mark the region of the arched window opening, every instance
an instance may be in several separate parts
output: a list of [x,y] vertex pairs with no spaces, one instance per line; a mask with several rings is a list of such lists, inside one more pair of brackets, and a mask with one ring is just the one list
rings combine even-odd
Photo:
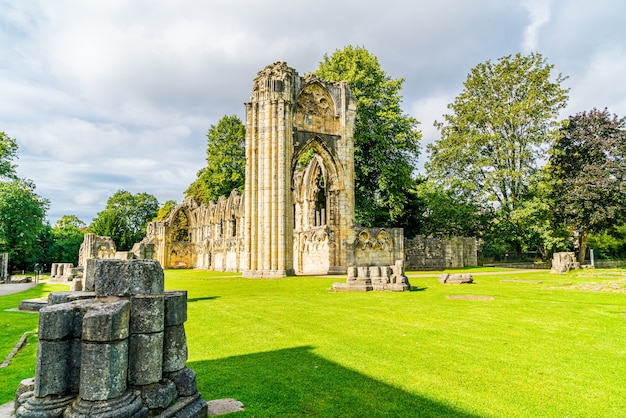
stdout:
[[191,240],[189,230],[189,222],[187,217],[181,209],[175,216],[174,221],[172,227],[172,241],[177,242],[188,242]]

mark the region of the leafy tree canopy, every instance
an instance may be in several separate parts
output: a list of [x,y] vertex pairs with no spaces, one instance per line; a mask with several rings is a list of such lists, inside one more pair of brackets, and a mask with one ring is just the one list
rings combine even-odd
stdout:
[[105,209],[97,214],[97,217],[93,219],[90,229],[93,233],[104,236],[110,236],[114,241],[118,250],[129,250],[134,243],[141,241],[145,235],[147,224],[156,218],[159,207],[158,201],[153,195],[146,193],[138,193],[134,195],[127,191],[123,190],[119,190],[114,195],[109,198]]
[[0,182],[0,252],[9,252],[10,267],[20,269],[31,269],[34,263],[39,261],[37,257],[37,239],[39,234],[44,227],[44,221],[49,205],[49,201],[35,194],[35,186],[33,181],[19,179],[11,181]]
[[356,211],[356,221],[366,226],[385,224],[400,219],[408,202],[407,185],[411,184],[415,164],[419,155],[421,134],[417,129],[418,121],[402,112],[401,105],[402,97],[400,93],[404,79],[392,79],[381,68],[377,58],[363,47],[346,46],[343,50],[337,50],[331,55],[326,54],[315,73],[322,78],[333,82],[346,81],[357,101],[357,114],[354,133]]
[[175,200],[168,200],[158,209],[156,220],[163,220],[167,219],[170,215],[173,209],[175,208],[177,204]]
[[242,191],[245,183],[245,126],[236,115],[222,117],[216,126],[212,124],[207,134],[207,166],[198,171],[198,177],[188,188],[185,192],[186,197],[192,196],[198,200],[206,202],[215,201],[222,195],[229,195],[234,188]]
[[11,162],[17,157],[18,146],[16,141],[3,132],[0,132],[0,178],[11,179],[16,179],[15,165]]
[[52,228],[52,237],[54,242],[51,256],[54,262],[68,262],[78,266],[79,253],[80,247],[84,239],[84,235],[87,231],[86,224],[74,215],[63,215]]
[[626,218],[626,119],[610,114],[606,108],[602,111],[594,109],[587,112],[582,112],[570,117],[561,130],[561,135],[552,150],[546,169],[552,178],[554,186],[554,199],[558,201],[557,214],[565,225],[579,235],[579,261],[583,261],[585,256],[588,236],[613,227]]
[[449,187],[461,188],[472,194],[477,201],[486,201],[507,213],[516,209],[527,193],[530,180],[535,173],[545,150],[551,146],[558,133],[557,117],[560,110],[565,107],[568,97],[568,90],[560,87],[565,78],[560,74],[553,78],[553,67],[537,52],[526,56],[518,54],[501,58],[495,63],[488,61],[480,64],[472,69],[464,84],[464,90],[448,107],[452,113],[444,116],[445,122],[436,122],[442,138],[429,146],[430,160],[425,166],[432,177]]

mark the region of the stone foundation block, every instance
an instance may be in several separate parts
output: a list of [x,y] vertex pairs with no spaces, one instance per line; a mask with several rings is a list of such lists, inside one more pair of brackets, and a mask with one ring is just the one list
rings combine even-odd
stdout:
[[167,291],[165,294],[165,327],[183,324],[187,319],[187,291]]
[[164,299],[163,295],[139,295],[131,297],[131,310],[130,331],[132,334],[161,332],[164,328]]
[[179,396],[184,397],[191,396],[197,393],[196,374],[195,372],[187,367],[175,372],[165,373],[164,377],[172,381],[176,386],[177,391]]
[[23,379],[20,383],[16,392],[15,399],[15,406],[16,410],[19,405],[18,400],[19,399],[21,395],[27,392],[34,392],[35,379],[36,378],[32,377],[31,378]]
[[186,365],[188,354],[184,325],[174,325],[176,326],[166,327],[164,333],[163,360],[163,373],[174,372],[183,369]]
[[107,260],[94,260],[94,286],[97,297],[113,296],[126,297],[133,295],[163,294],[164,288],[164,276],[158,260],[120,260],[111,259]]
[[128,339],[110,343],[93,343],[83,342],[82,347],[82,355],[80,373],[80,396],[83,400],[90,401],[100,401],[118,397],[125,393],[127,387],[128,351]]
[[471,274],[442,274],[439,278],[439,282],[443,284],[466,284],[473,283],[473,278]]
[[83,321],[83,340],[91,342],[111,342],[126,339],[130,333],[128,333],[130,318],[130,303],[126,300],[121,301],[105,303],[96,303],[92,305],[92,309],[85,314]]
[[131,334],[129,341],[129,374],[128,379],[130,385],[145,385],[160,382],[163,370],[164,332],[150,334]]
[[48,294],[48,305],[53,305],[65,303],[80,300],[87,299],[91,299],[95,298],[95,293],[83,291],[79,292],[75,291],[73,292],[56,292]]
[[178,396],[177,390],[175,384],[169,380],[162,380],[161,382],[143,386],[136,387],[139,391],[143,400],[144,405],[148,407],[151,410],[162,410],[169,406]]
[[196,393],[195,395],[188,397],[180,398],[175,404],[168,408],[159,415],[160,418],[205,418],[208,413],[208,406],[206,401],[201,398],[200,393]]

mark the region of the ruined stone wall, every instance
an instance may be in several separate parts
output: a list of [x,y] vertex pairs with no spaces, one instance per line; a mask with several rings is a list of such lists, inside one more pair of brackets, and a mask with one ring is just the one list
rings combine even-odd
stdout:
[[352,251],[349,255],[353,257],[350,261],[350,265],[355,266],[390,266],[395,264],[397,260],[404,260],[404,248],[403,229],[399,228],[368,228],[360,227],[355,230],[356,237]]
[[244,196],[235,190],[229,197],[222,196],[215,202],[206,203],[198,202],[192,198],[187,198],[175,208],[166,220],[152,222],[148,225],[146,238],[141,242],[145,245],[152,245],[154,249],[153,254],[164,268],[199,268],[220,271],[241,271],[241,256],[243,240],[243,204]]
[[112,237],[99,236],[92,233],[88,233],[84,235],[83,242],[80,247],[79,254],[79,266],[86,266],[86,260],[91,259],[115,259],[116,247]]
[[477,256],[477,246],[476,239],[472,237],[454,237],[450,239],[445,239],[420,236],[409,239],[405,239],[404,245],[405,251],[406,270],[443,270],[453,268],[459,268],[478,265]]

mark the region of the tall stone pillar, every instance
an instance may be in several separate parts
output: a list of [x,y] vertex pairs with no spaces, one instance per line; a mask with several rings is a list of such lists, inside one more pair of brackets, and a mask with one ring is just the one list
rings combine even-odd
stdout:
[[246,106],[246,164],[245,234],[243,270],[244,277],[280,277],[294,274],[293,261],[293,199],[291,191],[291,166],[293,151],[292,134],[293,118],[292,105],[295,100],[300,80],[296,71],[283,63],[275,63],[262,70],[254,81],[253,90],[250,101]]

